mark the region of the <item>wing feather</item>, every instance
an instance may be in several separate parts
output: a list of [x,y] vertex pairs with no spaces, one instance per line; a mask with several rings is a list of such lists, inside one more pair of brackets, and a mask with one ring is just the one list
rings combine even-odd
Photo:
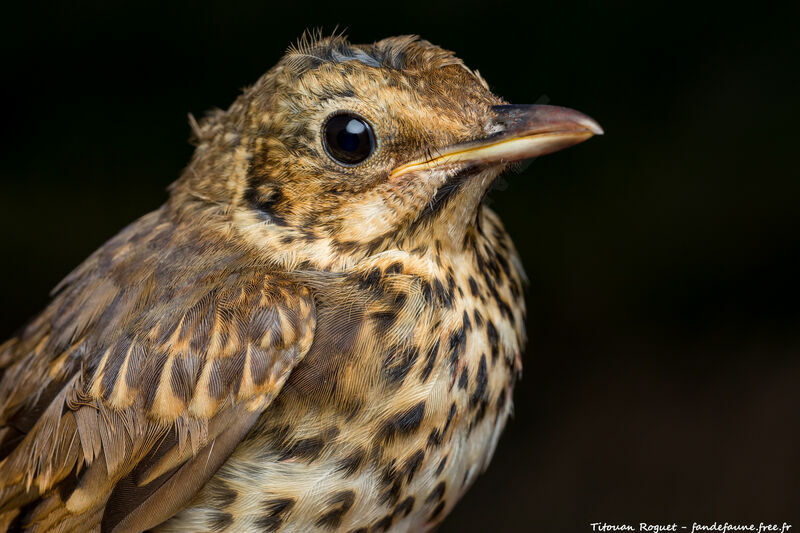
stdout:
[[193,244],[199,236],[164,223],[158,212],[133,225],[103,247],[66,280],[52,304],[15,338],[0,346],[0,450],[7,454],[0,457],[0,521],[42,532],[57,524],[62,531],[95,529],[134,530],[177,511],[208,480],[279,391],[291,371],[310,348],[316,323],[314,303],[310,290],[283,275],[253,266],[244,256],[216,255]]

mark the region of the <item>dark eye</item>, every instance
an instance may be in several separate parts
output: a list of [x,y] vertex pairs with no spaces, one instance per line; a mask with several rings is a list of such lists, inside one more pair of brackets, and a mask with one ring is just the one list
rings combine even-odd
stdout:
[[339,113],[329,118],[323,128],[324,146],[329,156],[337,162],[344,165],[355,165],[367,159],[375,149],[375,138],[371,127],[365,119],[350,113]]

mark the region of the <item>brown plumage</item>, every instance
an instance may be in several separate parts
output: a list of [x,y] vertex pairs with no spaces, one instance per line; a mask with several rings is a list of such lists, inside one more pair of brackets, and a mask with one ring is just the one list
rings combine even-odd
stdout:
[[450,53],[414,37],[397,37],[358,47],[338,36],[304,39],[226,111],[216,111],[195,127],[197,150],[163,207],[139,219],[103,246],[58,286],[49,307],[0,348],[0,529],[40,531],[417,531],[432,528],[446,515],[490,459],[511,407],[511,395],[525,341],[522,272],[513,246],[496,215],[481,203],[494,178],[512,162],[563,148],[601,132],[595,122],[572,110],[542,106],[509,106],[491,93],[482,78]]

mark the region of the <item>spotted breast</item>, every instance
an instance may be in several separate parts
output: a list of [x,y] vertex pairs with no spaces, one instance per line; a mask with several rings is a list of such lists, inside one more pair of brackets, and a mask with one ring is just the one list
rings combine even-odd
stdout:
[[525,340],[522,274],[514,248],[496,215],[484,207],[479,224],[467,235],[463,249],[449,250],[439,241],[408,253],[389,253],[365,262],[351,275],[308,279],[319,295],[317,339],[307,357],[293,372],[278,399],[191,505],[161,527],[159,531],[407,531],[426,531],[441,521],[488,463],[511,410],[511,396]]

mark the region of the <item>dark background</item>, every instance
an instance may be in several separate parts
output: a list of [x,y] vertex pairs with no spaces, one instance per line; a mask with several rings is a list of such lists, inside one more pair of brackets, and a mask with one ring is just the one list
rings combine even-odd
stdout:
[[589,113],[605,127],[606,135],[564,152],[537,160],[520,175],[508,175],[490,199],[515,239],[529,275],[530,345],[525,358],[525,375],[516,392],[516,414],[500,444],[492,466],[450,516],[440,531],[591,531],[590,522],[693,522],[800,521],[800,358],[800,208],[800,179],[790,150],[798,151],[798,43],[792,14],[762,2],[743,10],[706,4],[594,5],[569,2],[377,2],[361,4],[339,0],[313,5],[304,2],[195,4],[79,2],[6,7],[2,27],[0,235],[0,337],[4,338],[46,303],[49,290],[87,255],[126,224],[159,205],[191,154],[186,114],[229,105],[242,87],[255,81],[307,27],[347,27],[354,43],[415,32],[456,52],[487,79],[494,91],[515,104],[545,99]]

